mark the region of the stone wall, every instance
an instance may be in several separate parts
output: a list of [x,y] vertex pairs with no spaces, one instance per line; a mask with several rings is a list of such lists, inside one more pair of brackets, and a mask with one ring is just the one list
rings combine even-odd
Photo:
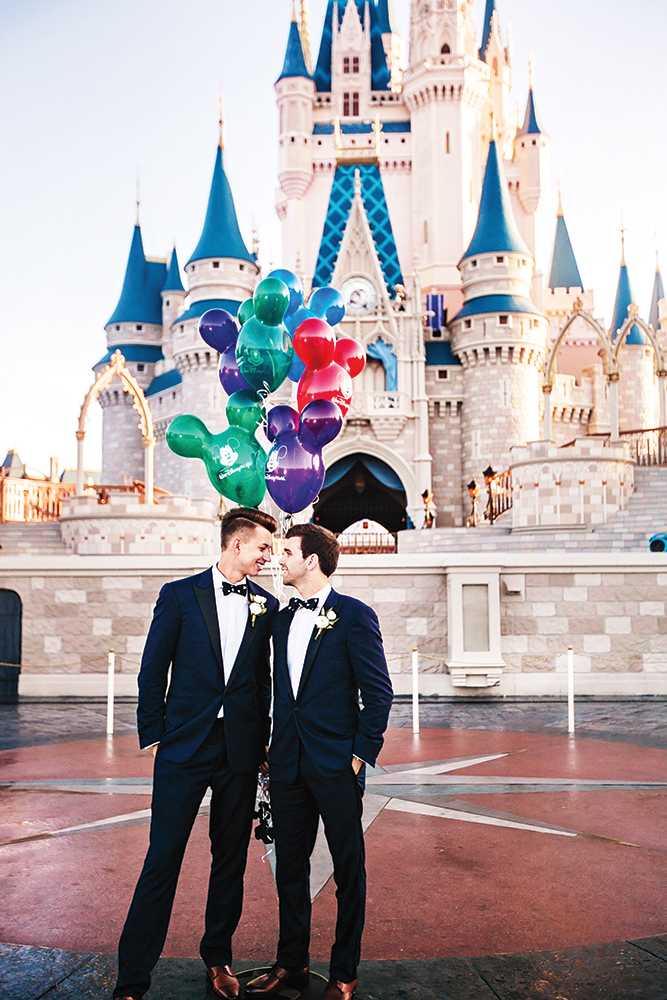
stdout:
[[[667,553],[495,553],[490,557],[475,553],[343,557],[333,586],[374,606],[378,612],[396,692],[406,694],[411,691],[411,651],[419,648],[422,694],[477,696],[467,687],[454,686],[446,664],[449,656],[448,577],[469,572],[477,579],[485,576],[498,593],[500,606],[500,647],[504,664],[498,685],[484,689],[487,695],[562,695],[566,689],[567,645],[574,646],[577,691],[584,695],[622,695],[667,694]],[[135,677],[157,594],[166,581],[200,572],[214,561],[209,557],[57,556],[0,558],[0,588],[17,591],[23,603],[23,662],[19,688],[23,695],[105,695],[107,656],[110,646],[117,652],[118,693],[131,695],[136,689]],[[271,589],[271,576],[267,573],[259,582]]]

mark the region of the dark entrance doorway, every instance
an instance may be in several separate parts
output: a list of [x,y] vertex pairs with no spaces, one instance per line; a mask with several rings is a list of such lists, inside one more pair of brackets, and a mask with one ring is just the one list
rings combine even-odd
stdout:
[[5,590],[0,590],[0,703],[14,703],[18,701],[18,678],[20,671],[21,651],[22,613],[22,603],[19,595],[13,591]]
[[387,464],[376,458],[359,453],[340,460],[328,470],[319,500],[314,509],[313,522],[327,528],[337,534],[358,520],[365,518],[378,522],[392,534],[407,528],[406,495],[399,477]]

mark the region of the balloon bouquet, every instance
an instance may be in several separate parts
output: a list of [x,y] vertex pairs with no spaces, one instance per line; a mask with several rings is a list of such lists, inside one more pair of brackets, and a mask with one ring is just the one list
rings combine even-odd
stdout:
[[[197,416],[183,414],[172,421],[166,433],[167,444],[177,455],[202,459],[211,482],[219,493],[241,506],[258,507],[267,491],[279,509],[290,516],[307,508],[318,497],[326,473],[321,450],[339,434],[352,399],[352,381],[365,366],[365,348],[352,338],[337,339],[333,329],[346,315],[342,294],[330,286],[314,289],[306,307],[300,278],[288,270],[278,269],[258,284],[253,297],[239,307],[240,331],[232,315],[223,309],[210,309],[200,318],[199,331],[204,342],[220,354],[218,375],[228,398],[226,410],[229,428],[215,436]],[[297,409],[280,403],[267,409],[267,399],[288,379],[297,384]],[[267,455],[256,435],[261,425],[271,446]]]

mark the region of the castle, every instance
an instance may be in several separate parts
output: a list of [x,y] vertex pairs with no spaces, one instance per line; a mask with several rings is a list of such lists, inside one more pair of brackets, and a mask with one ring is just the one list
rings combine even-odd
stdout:
[[[648,323],[636,316],[626,262],[622,256],[613,318],[607,330],[595,318],[593,292],[584,288],[560,203],[551,261],[539,260],[542,235],[554,222],[545,216],[550,138],[541,125],[531,78],[523,121],[513,119],[511,51],[503,36],[496,0],[487,0],[480,32],[469,0],[412,0],[407,68],[402,71],[404,42],[396,30],[390,0],[329,0],[317,57],[311,61],[305,2],[290,24],[284,63],[275,86],[280,125],[278,212],[284,235],[282,265],[298,273],[307,289],[333,283],[346,299],[347,314],[338,331],[363,343],[368,358],[340,437],[326,449],[327,478],[313,517],[336,532],[365,516],[394,532],[423,524],[423,492],[433,491],[438,527],[463,527],[470,510],[467,486],[489,465],[498,472],[509,468],[530,442],[548,439],[557,447],[583,438],[665,425],[665,372],[661,359],[660,304],[665,295],[658,269]],[[165,445],[165,429],[178,413],[195,413],[216,433],[225,428],[225,397],[217,376],[217,355],[198,337],[198,318],[212,306],[235,313],[260,280],[259,262],[240,233],[220,139],[201,238],[181,271],[175,248],[169,261],[146,256],[137,220],[120,299],[106,327],[108,352],[94,368],[99,374],[119,347],[149,401],[157,437],[155,479],[157,486],[195,499],[213,494],[201,463],[179,459]],[[103,409],[103,483],[143,478],[144,448],[132,401],[116,381],[99,396]],[[616,509],[623,506],[623,474],[616,487]]]

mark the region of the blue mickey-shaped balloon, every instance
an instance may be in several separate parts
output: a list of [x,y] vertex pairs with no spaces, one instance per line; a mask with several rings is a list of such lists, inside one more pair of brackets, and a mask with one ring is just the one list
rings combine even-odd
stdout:
[[342,415],[336,404],[328,400],[314,400],[301,413],[286,405],[280,405],[272,408],[267,415],[267,436],[272,445],[266,460],[266,483],[269,494],[280,509],[288,513],[295,513],[303,510],[313,502],[321,490],[325,475],[325,467],[321,449],[337,436],[342,426]]
[[279,279],[287,286],[290,298],[290,302],[284,320],[289,329],[288,319],[299,307],[303,305],[304,294],[303,285],[297,275],[286,269],[275,269],[266,277]]
[[345,301],[340,291],[331,286],[315,288],[312,293],[307,307],[316,317],[325,319],[330,326],[334,327],[341,322],[345,315],[346,311]]

